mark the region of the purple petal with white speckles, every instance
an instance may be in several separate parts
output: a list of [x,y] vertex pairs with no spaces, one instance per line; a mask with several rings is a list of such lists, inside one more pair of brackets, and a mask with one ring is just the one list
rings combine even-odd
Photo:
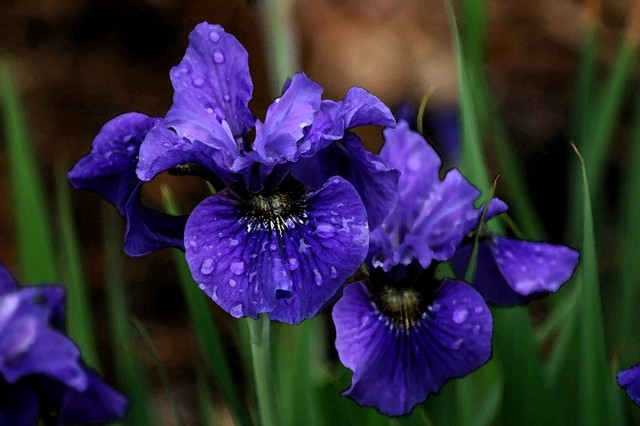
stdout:
[[640,364],[638,364],[633,367],[629,369],[622,371],[617,374],[617,379],[619,386],[626,390],[628,395],[631,399],[636,405],[640,406]]
[[368,231],[365,209],[354,188],[342,178],[333,177],[319,190],[305,195],[306,216],[296,220],[289,220],[282,231],[263,228],[247,223],[246,202],[230,190],[225,190],[203,201],[190,216],[185,230],[186,256],[193,276],[203,291],[234,317],[256,317],[262,313],[268,313],[271,319],[294,324],[314,315],[360,265],[366,255],[368,244]]
[[[189,36],[189,45],[181,62],[171,70],[170,75],[175,92],[174,105],[165,118],[177,131],[181,136],[184,131],[197,135],[208,127],[207,122],[213,127],[217,126],[228,127],[232,138],[245,135],[254,125],[254,118],[248,107],[252,94],[253,87],[248,65],[248,53],[235,37],[225,32],[221,26],[204,22],[197,25]],[[191,96],[183,96],[181,92],[187,92]],[[191,128],[192,122],[197,122],[197,126]],[[203,142],[207,141],[195,137]]]
[[272,103],[267,112],[265,122],[256,121],[256,136],[253,146],[256,161],[268,164],[276,162],[281,163],[287,161],[296,161],[298,157],[298,143],[303,137],[305,128],[311,125],[320,107],[321,101],[322,88],[302,73],[297,73],[291,79],[282,96]]
[[497,266],[507,282],[514,291],[523,295],[529,295],[541,292],[555,292],[566,282],[571,278],[579,260],[579,252],[566,246],[512,239],[494,236],[490,244],[491,251]]
[[380,313],[365,285],[359,282],[346,286],[342,298],[334,305],[333,318],[336,328],[336,347],[341,362],[353,371],[352,384],[343,394],[352,398],[360,405],[375,407],[383,413],[395,416],[409,413],[415,405],[424,401],[430,394],[437,393],[447,380],[466,375],[487,361],[491,355],[492,317],[480,294],[464,283],[447,280],[440,285],[425,315],[408,332],[391,326],[386,316]]

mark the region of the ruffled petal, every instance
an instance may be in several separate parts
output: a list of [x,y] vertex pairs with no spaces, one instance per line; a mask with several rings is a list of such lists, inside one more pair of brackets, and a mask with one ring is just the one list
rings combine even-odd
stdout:
[[490,248],[498,268],[511,288],[519,294],[528,295],[543,292],[555,292],[571,278],[579,260],[579,253],[575,250],[565,246],[545,243],[511,239],[503,237],[494,236],[490,244]]
[[[254,125],[254,118],[248,107],[252,94],[253,87],[249,70],[247,52],[235,37],[225,32],[221,26],[204,22],[197,25],[189,36],[189,45],[181,62],[171,70],[170,77],[175,90],[174,105],[167,115],[166,122],[175,128],[180,136],[184,132],[198,136],[209,127],[225,127],[230,130],[231,140],[245,135]],[[201,137],[194,137],[202,142],[207,142]],[[190,96],[182,96],[184,91]]]
[[342,393],[364,406],[373,406],[383,413],[394,416],[406,414],[430,395],[439,391],[447,380],[466,375],[487,361],[491,355],[492,317],[481,296],[465,283],[449,280],[442,283],[421,319],[408,329],[396,328],[391,320],[380,312],[365,285],[359,282],[345,287],[342,298],[334,305],[333,318],[336,328],[336,347],[341,362],[353,372],[352,385]]
[[638,364],[633,367],[629,369],[622,371],[618,373],[617,378],[619,386],[626,390],[628,395],[631,399],[636,405],[640,406],[640,364]]
[[91,370],[85,367],[84,369],[88,380],[88,384],[85,390],[80,392],[72,388],[65,388],[60,404],[59,411],[59,421],[63,424],[84,424],[107,423],[118,421],[124,419],[129,406],[129,402],[125,396],[105,382]]
[[320,107],[321,101],[322,88],[302,73],[297,73],[292,78],[281,96],[272,103],[267,112],[265,122],[256,121],[256,136],[253,146],[256,161],[267,164],[280,163],[287,161],[296,161],[298,157],[298,142],[304,137],[304,129],[310,126],[313,122],[314,118]]
[[261,313],[269,313],[270,319],[290,323],[297,323],[315,314],[360,265],[366,255],[368,244],[368,230],[365,210],[356,192],[349,183],[338,177],[334,177],[317,191],[305,194],[302,200],[303,214],[282,219],[271,228],[251,220],[250,203],[231,191],[225,190],[203,201],[190,216],[185,232],[186,256],[193,276],[202,290],[234,317],[256,317]]
[[68,179],[75,189],[87,189],[98,193],[117,207],[121,215],[125,217],[125,205],[134,192],[137,181],[135,172],[140,146],[145,136],[158,120],[140,113],[127,113],[114,118],[105,124],[92,142],[91,152],[80,160],[68,174]]

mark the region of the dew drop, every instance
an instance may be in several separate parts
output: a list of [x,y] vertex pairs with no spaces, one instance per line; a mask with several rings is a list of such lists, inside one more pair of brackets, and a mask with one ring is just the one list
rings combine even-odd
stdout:
[[230,279],[229,282],[228,282],[231,287],[236,287],[237,283],[237,281],[233,279]]
[[305,253],[307,252],[309,247],[311,247],[310,245],[305,242],[304,238],[302,238],[299,241],[298,253]]
[[231,98],[229,94],[225,94],[223,97],[224,101],[226,102],[230,102]]
[[318,269],[313,269],[314,277],[314,281],[316,285],[320,286],[322,283],[322,276]]
[[334,236],[335,234],[335,229],[331,224],[325,223],[323,224],[319,224],[316,228],[316,232],[320,237],[325,238],[330,238]]
[[274,251],[278,248],[277,247],[276,243],[272,243],[269,245],[269,249],[272,251]]
[[479,306],[475,308],[474,307],[474,312],[477,314],[481,314],[484,310],[484,308]]
[[229,245],[232,247],[237,246],[239,242],[238,240],[231,238],[229,240]]
[[200,78],[197,78],[193,80],[192,83],[194,87],[198,87],[198,88],[203,86],[205,82],[204,79]]
[[190,240],[189,243],[190,247],[195,248],[197,247],[197,242],[194,240]]
[[224,55],[222,52],[218,51],[213,54],[213,58],[216,63],[221,64],[224,62]]
[[244,312],[244,307],[242,303],[239,303],[231,308],[229,311],[230,314],[235,317],[239,317],[243,316]]
[[294,258],[290,258],[289,260],[288,258],[289,268],[290,270],[294,270],[298,269],[299,265],[299,263],[298,259]]
[[474,335],[478,335],[480,334],[482,329],[480,325],[478,324],[474,326],[472,331]]
[[330,276],[332,278],[336,278],[337,276],[337,271],[335,267],[333,266],[331,266],[330,271],[331,271]]
[[202,264],[200,270],[201,273],[207,275],[211,273],[213,271],[214,267],[213,262],[214,264],[213,259],[205,259]]
[[217,119],[221,121],[225,119],[226,117],[224,111],[219,108],[215,108],[214,111]]
[[453,322],[457,323],[455,324],[460,324],[467,320],[469,313],[467,309],[456,309],[453,313],[452,318]]
[[237,262],[235,262],[231,263],[230,268],[231,272],[235,274],[236,275],[240,275],[244,272],[245,268],[245,263],[241,261]]
[[164,145],[163,146],[166,148],[171,148],[172,145],[170,144],[172,143],[166,142],[162,144]]
[[126,149],[128,155],[132,155],[135,152],[136,148],[134,145],[128,145]]
[[219,41],[220,35],[216,32],[213,31],[209,33],[209,39],[214,43]]

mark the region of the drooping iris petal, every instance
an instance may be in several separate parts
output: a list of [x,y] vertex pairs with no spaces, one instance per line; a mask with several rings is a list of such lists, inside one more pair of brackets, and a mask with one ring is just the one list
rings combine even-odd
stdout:
[[88,383],[86,389],[80,392],[72,388],[64,388],[63,394],[59,409],[59,421],[65,424],[83,424],[108,423],[124,418],[128,408],[129,402],[125,396],[105,382],[91,370],[85,367],[84,368]]
[[[487,243],[480,243],[478,247],[478,253],[475,277],[473,283],[473,287],[482,295],[486,302],[499,306],[511,306],[525,304],[532,298],[516,293],[506,281],[497,266],[490,248]],[[464,277],[467,269],[472,247],[471,244],[459,248],[451,261],[452,265],[457,277]]]
[[[81,159],[68,174],[69,182],[77,189],[88,189],[97,192],[117,207],[120,214],[127,219],[127,231],[125,237],[125,252],[132,256],[139,256],[162,247],[173,247],[182,248],[182,235],[185,219],[161,213],[143,206],[140,199],[141,182],[136,175],[136,168],[141,142],[158,120],[139,113],[128,113],[117,117],[105,124],[93,142],[90,154]],[[148,217],[157,219],[140,225]]]
[[[179,135],[188,134],[190,139],[207,143],[206,137],[211,126],[221,126],[229,128],[232,139],[246,134],[254,125],[254,117],[248,107],[252,94],[253,87],[249,70],[247,52],[235,37],[225,32],[221,26],[204,22],[197,25],[189,36],[189,45],[181,62],[171,70],[170,77],[175,91],[174,104],[166,117],[165,122],[176,130]],[[182,96],[186,92],[190,96]]]
[[342,298],[334,305],[333,318],[336,328],[336,347],[341,362],[353,371],[352,384],[343,394],[350,397],[362,406],[373,406],[383,413],[395,416],[409,413],[415,405],[424,401],[429,395],[437,392],[449,379],[463,376],[477,368],[488,360],[491,354],[492,317],[481,296],[469,286],[461,282],[447,280],[442,283],[422,317],[409,328],[398,328],[391,319],[380,312],[365,285],[359,282],[346,286]]
[[631,399],[636,405],[640,406],[640,364],[638,364],[633,367],[629,369],[619,372],[617,376],[618,383],[622,388],[626,390],[628,395]]
[[520,294],[525,295],[541,292],[555,292],[566,282],[570,279],[578,263],[579,255],[577,251],[565,246],[552,244],[512,239],[495,235],[489,245],[497,266],[507,282],[513,290]]
[[322,88],[301,72],[293,76],[282,96],[273,102],[267,112],[265,122],[256,121],[256,137],[253,145],[256,161],[268,164],[275,162],[296,161],[298,156],[298,143],[304,136],[303,130],[312,124],[315,116],[320,107],[321,101]]
[[45,308],[35,305],[32,299],[34,294],[27,292],[15,292],[0,299],[0,373],[7,382],[14,383],[22,377],[32,374],[44,374],[80,391],[86,388],[86,379],[78,363],[79,355],[79,350],[69,339],[59,332],[51,329],[48,323],[48,312]]
[[[203,201],[191,214],[185,230],[186,256],[193,276],[202,290],[234,317],[256,317],[261,313],[268,312],[270,319],[290,323],[297,323],[315,314],[361,264],[366,254],[368,243],[368,230],[365,210],[356,192],[350,184],[341,178],[335,176],[317,191],[305,194],[299,201],[298,210],[290,215],[286,211],[291,208],[285,194],[272,201],[265,199],[243,200],[230,190],[225,190]],[[276,209],[281,209],[281,214],[269,216]]]
[[140,145],[145,136],[154,125],[158,119],[139,113],[127,113],[116,117],[105,124],[92,142],[91,152],[79,161],[68,174],[69,182],[77,189],[88,189],[98,193],[117,207],[121,215],[125,217],[125,205],[134,192],[137,182],[135,171]]

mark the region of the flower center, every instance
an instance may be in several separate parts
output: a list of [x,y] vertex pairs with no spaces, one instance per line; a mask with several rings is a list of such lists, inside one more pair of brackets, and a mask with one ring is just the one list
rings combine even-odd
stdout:
[[252,194],[247,197],[245,215],[250,230],[256,229],[260,230],[283,231],[296,225],[303,223],[307,215],[306,210],[306,200],[304,188],[298,182],[286,180],[277,191],[269,194]]
[[378,292],[376,303],[377,308],[398,328],[407,330],[413,327],[415,323],[422,319],[426,313],[423,304],[423,297],[416,289],[409,287],[397,288],[392,286],[386,285]]

